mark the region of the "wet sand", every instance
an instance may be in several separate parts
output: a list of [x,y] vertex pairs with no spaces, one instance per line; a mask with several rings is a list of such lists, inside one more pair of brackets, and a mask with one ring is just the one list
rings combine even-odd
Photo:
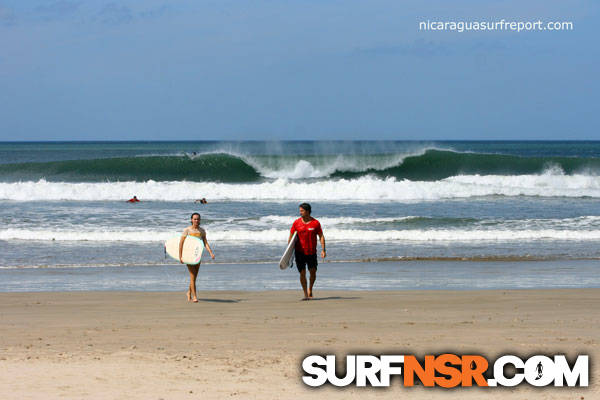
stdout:
[[[552,290],[419,291],[315,291],[315,300],[302,303],[300,291],[233,292],[229,291],[201,292],[199,304],[187,303],[183,292],[68,292],[0,293],[0,398],[11,399],[85,398],[90,399],[216,399],[229,398],[252,399],[309,399],[384,398],[451,399],[508,398],[587,399],[600,398],[600,392],[595,385],[600,336],[600,289]],[[389,389],[327,387],[316,389],[309,388],[302,383],[301,361],[307,354],[434,354],[443,352],[482,354],[492,359],[501,354],[529,355],[534,354],[589,354],[591,359],[590,388],[555,388],[533,389],[525,385],[512,389],[457,388],[452,390],[420,387],[405,388],[396,380]]]

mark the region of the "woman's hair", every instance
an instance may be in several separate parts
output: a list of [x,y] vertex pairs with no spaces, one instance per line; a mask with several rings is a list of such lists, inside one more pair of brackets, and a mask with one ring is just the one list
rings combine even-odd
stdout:
[[308,212],[309,212],[310,215],[311,211],[311,207],[310,204],[307,203],[303,203],[298,206],[301,208],[302,208]]
[[199,218],[201,218],[200,214],[196,212],[195,212],[191,215],[190,219],[193,219],[194,215],[198,215]]

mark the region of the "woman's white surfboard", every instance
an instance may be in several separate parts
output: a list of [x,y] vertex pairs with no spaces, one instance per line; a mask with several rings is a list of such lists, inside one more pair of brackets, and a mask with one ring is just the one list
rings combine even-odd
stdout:
[[291,267],[293,263],[295,244],[297,240],[297,232],[294,233],[280,260],[279,265],[280,269],[285,269]]
[[[182,261],[186,264],[194,265],[200,263],[201,258],[204,247],[204,243],[200,238],[188,235],[184,242],[182,252]],[[168,255],[179,262],[179,245],[181,236],[177,236],[169,239],[165,243],[165,250]]]

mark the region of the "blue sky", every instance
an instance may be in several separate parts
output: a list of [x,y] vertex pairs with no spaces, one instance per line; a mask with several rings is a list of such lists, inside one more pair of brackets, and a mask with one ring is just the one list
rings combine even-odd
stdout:
[[[600,49],[598,45],[600,5],[597,1],[429,1],[240,1],[33,1],[0,0],[0,140],[168,140],[409,139],[539,139],[543,140],[600,139]],[[573,31],[543,32],[426,32],[418,30],[419,21],[431,20],[497,21],[501,19],[514,20],[572,21]]]

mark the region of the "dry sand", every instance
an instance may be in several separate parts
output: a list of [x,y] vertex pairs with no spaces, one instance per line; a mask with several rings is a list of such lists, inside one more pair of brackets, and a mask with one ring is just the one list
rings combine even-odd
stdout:
[[[0,293],[0,399],[223,399],[335,399],[358,398],[476,399],[483,398],[508,399],[544,398],[551,399],[600,399],[600,392],[595,384],[600,335],[600,289],[473,291],[372,291],[316,292],[317,300],[300,302],[300,291],[238,292],[203,292],[198,304],[185,302],[185,293],[102,292]],[[589,354],[591,360],[590,387],[533,389],[524,385],[517,389],[461,388],[454,389],[404,388],[396,380],[389,389],[360,388],[340,389],[329,387],[313,389],[302,384],[301,359],[312,353],[434,354],[447,352],[483,354],[493,359],[500,354]]]

